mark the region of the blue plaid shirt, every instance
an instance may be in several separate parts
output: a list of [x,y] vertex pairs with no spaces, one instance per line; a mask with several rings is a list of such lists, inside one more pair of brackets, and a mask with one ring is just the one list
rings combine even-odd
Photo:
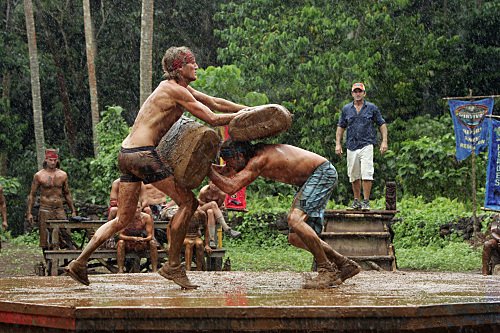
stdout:
[[343,107],[340,119],[339,120],[338,126],[347,129],[347,138],[346,143],[347,149],[351,150],[351,151],[360,149],[371,144],[376,145],[376,132],[373,123],[377,124],[379,127],[386,123],[381,114],[377,106],[372,103],[365,101],[358,115],[353,102],[348,104]]

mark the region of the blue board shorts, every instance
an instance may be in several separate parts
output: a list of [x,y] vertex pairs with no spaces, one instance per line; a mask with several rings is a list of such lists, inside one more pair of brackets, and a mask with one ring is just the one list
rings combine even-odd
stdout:
[[326,161],[316,168],[315,170],[303,185],[296,191],[292,205],[292,209],[295,208],[299,209],[306,213],[308,216],[306,223],[313,228],[318,235],[322,233],[324,217],[324,212],[328,201],[334,189],[338,179],[338,175],[334,166],[328,161]]

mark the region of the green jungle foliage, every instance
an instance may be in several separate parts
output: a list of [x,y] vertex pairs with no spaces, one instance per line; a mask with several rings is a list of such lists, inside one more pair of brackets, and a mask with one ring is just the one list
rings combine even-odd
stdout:
[[[396,255],[399,268],[405,268],[427,270],[468,271],[481,268],[481,255],[482,247],[475,248],[462,238],[463,234],[454,232],[448,237],[440,236],[440,227],[446,223],[456,221],[456,217],[471,217],[471,212],[464,205],[456,200],[452,200],[445,198],[437,198],[431,202],[427,202],[421,197],[413,198],[405,197],[398,205],[400,213],[395,216],[399,219],[392,227],[395,234],[393,243],[396,251]],[[488,218],[483,221],[483,232],[485,232],[492,219]]]
[[248,84],[241,75],[241,70],[234,65],[225,65],[221,67],[208,66],[205,70],[201,69],[197,70],[197,80],[190,84],[193,88],[209,95],[219,97],[244,105],[251,106],[255,106],[269,103],[268,97],[264,94],[256,92],[248,92],[247,86]]
[[94,190],[90,199],[94,202],[101,204],[106,203],[109,199],[109,195],[112,182],[117,179],[120,175],[117,164],[117,158],[122,142],[129,133],[129,129],[122,115],[123,109],[119,106],[108,106],[106,110],[101,113],[103,117],[98,126],[98,135],[99,149],[97,159],[89,159],[90,176],[92,180],[91,185]]

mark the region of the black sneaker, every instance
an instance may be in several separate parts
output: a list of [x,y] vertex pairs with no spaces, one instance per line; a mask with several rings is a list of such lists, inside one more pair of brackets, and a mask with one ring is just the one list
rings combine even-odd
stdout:
[[216,249],[217,247],[216,242],[213,240],[209,240],[209,245],[211,249]]
[[357,200],[359,199],[354,199],[353,203],[349,208],[348,206],[347,210],[360,210],[362,207],[361,203]]
[[361,210],[370,210],[370,203],[368,199],[364,199],[362,203],[361,201]]

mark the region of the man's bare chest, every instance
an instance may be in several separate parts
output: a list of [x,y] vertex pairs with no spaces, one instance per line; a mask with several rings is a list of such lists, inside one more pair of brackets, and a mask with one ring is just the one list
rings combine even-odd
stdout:
[[65,178],[57,175],[44,175],[39,178],[40,186],[47,189],[54,188],[62,188],[64,184],[65,180]]

